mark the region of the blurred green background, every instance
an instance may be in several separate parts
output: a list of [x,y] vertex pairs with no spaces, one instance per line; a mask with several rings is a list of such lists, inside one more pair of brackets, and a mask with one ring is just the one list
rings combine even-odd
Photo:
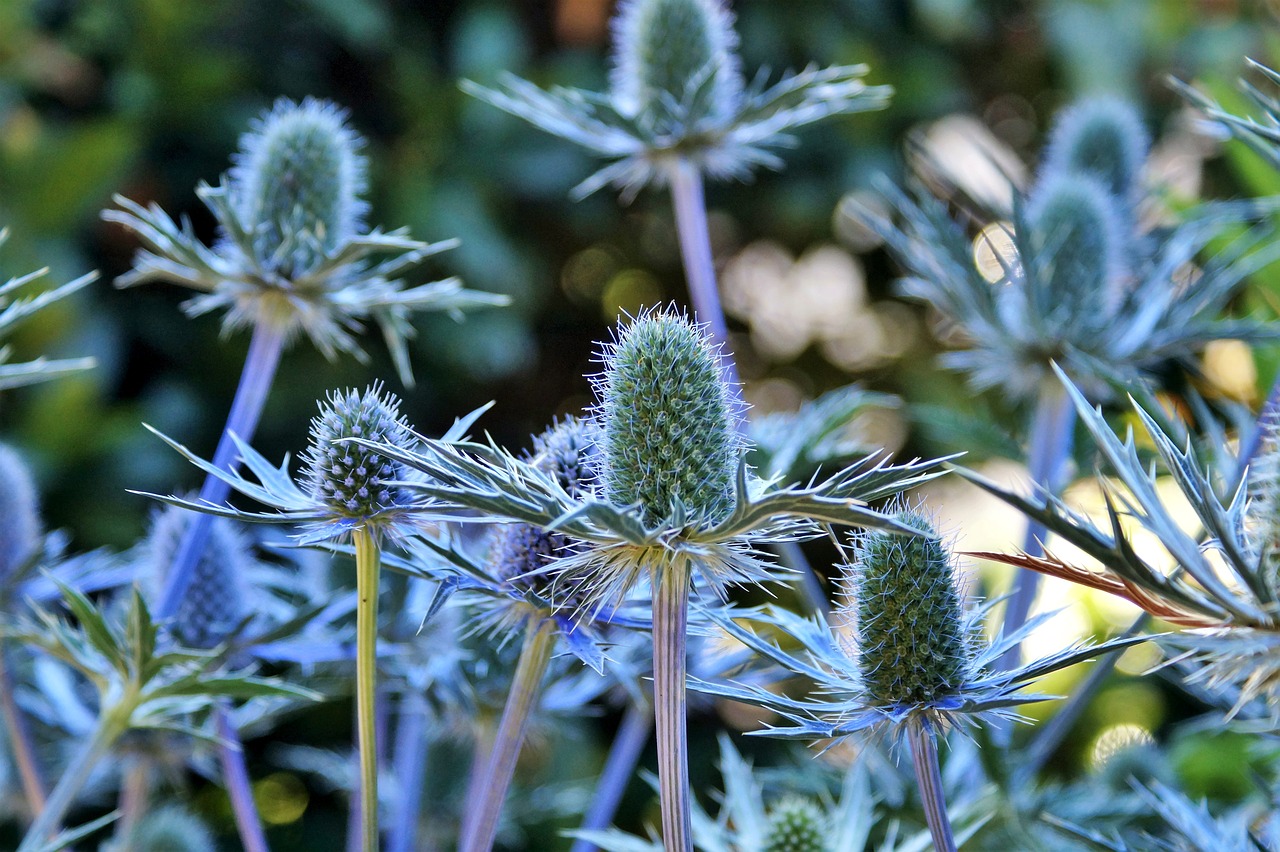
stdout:
[[[408,418],[428,434],[489,399],[499,403],[483,422],[501,442],[520,447],[554,415],[589,405],[597,345],[621,310],[686,298],[666,195],[648,190],[626,206],[607,191],[574,203],[567,191],[596,167],[588,156],[460,93],[459,77],[489,83],[505,69],[537,82],[603,89],[607,83],[609,0],[437,0],[3,0],[0,4],[0,224],[12,232],[0,255],[0,279],[48,264],[59,282],[98,268],[102,281],[26,325],[16,342],[19,355],[95,355],[100,367],[88,375],[8,394],[0,403],[0,434],[29,453],[43,489],[48,524],[68,529],[77,548],[129,546],[142,531],[149,505],[124,489],[171,491],[195,486],[196,472],[139,427],[144,421],[209,454],[234,390],[247,338],[220,338],[218,318],[184,319],[177,288],[113,289],[137,246],[127,233],[98,219],[114,192],[190,218],[198,232],[212,239],[212,219],[193,194],[198,181],[217,181],[248,122],[280,96],[331,98],[351,110],[351,123],[368,139],[374,224],[407,227],[421,239],[461,238],[461,246],[428,264],[434,278],[458,274],[473,288],[510,294],[511,308],[477,313],[461,325],[443,317],[423,318],[411,347],[419,386],[405,394]],[[1030,168],[1054,111],[1079,94],[1106,91],[1131,97],[1145,110],[1171,196],[1229,196],[1278,190],[1277,178],[1240,150],[1223,155],[1189,121],[1165,76],[1198,81],[1229,102],[1244,58],[1280,59],[1276,0],[994,0],[746,0],[734,4],[747,70],[866,61],[873,81],[897,90],[888,111],[831,120],[803,132],[782,173],[760,173],[753,183],[709,187],[713,232],[748,394],[761,410],[786,407],[853,379],[931,405],[949,405],[988,421],[995,437],[1014,420],[998,399],[975,398],[932,363],[938,323],[892,296],[893,267],[845,213],[851,200],[865,199],[877,172],[901,178],[908,149],[923,151],[957,183],[981,195],[980,169],[958,157],[959,140],[977,141]],[[301,449],[315,401],[329,389],[381,380],[403,394],[379,340],[367,337],[372,364],[327,363],[303,341],[287,353],[256,443],[270,458]],[[892,415],[871,426],[886,444],[926,456],[956,449],[947,429],[910,429],[910,417]],[[1145,693],[1113,699],[1111,707],[1147,707],[1142,724],[1156,726],[1167,717],[1157,681],[1117,685]],[[281,839],[323,830],[318,803],[284,812]],[[1257,379],[1226,352],[1226,378],[1246,370],[1235,391],[1248,397]],[[1108,718],[1093,718],[1074,746],[1080,761]],[[999,452],[1002,442],[993,436],[976,454]]]

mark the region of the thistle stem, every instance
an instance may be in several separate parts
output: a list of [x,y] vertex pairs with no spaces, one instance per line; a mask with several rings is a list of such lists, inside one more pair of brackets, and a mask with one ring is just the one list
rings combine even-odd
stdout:
[[653,660],[654,696],[662,834],[665,852],[692,852],[691,810],[688,770],[687,714],[686,700],[687,626],[690,581],[690,566],[686,557],[678,556],[654,569],[651,583],[653,590]]
[[220,702],[214,711],[218,758],[240,838],[245,852],[268,852],[268,846],[253,796],[252,787],[245,760],[244,750],[234,723],[228,702]]
[[727,344],[728,338],[727,324],[720,300],[710,240],[701,173],[696,165],[682,157],[675,160],[668,173],[682,258],[691,298],[698,321],[706,324],[714,342],[718,347],[721,364],[731,389],[733,403],[740,425],[745,423],[746,406],[742,397],[736,365]]
[[360,769],[361,845],[363,852],[377,852],[379,845],[378,814],[378,757],[376,727],[376,654],[380,557],[379,543],[366,525],[355,530],[353,534],[356,556],[358,605],[357,612],[356,686],[358,743]]
[[468,804],[460,852],[486,852],[492,848],[496,836],[503,803],[513,776],[532,710],[536,703],[554,644],[555,636],[554,622],[539,620],[528,624],[525,640],[486,768],[483,784],[479,787],[483,797],[480,802]]
[[[1059,385],[1045,383],[1036,406],[1032,428],[1028,464],[1030,476],[1035,484],[1051,494],[1059,488],[1063,468],[1070,455],[1075,419],[1075,409],[1063,389]],[[1036,595],[1040,577],[1036,572],[1024,570],[1015,574],[1012,592],[1006,604],[1002,634],[1007,636],[1020,629],[1026,622]],[[1046,536],[1046,527],[1037,521],[1030,521],[1026,530],[1022,550],[1030,556],[1043,555],[1043,540]],[[1018,666],[1021,656],[1021,646],[1014,646],[995,663],[998,670],[1007,672]]]
[[395,737],[394,770],[398,782],[399,796],[389,831],[388,852],[413,852],[416,847],[416,837],[421,810],[422,792],[426,769],[427,748],[425,734],[427,718],[427,710],[424,700],[415,692],[410,691],[401,699]]
[[58,831],[62,821],[99,761],[105,756],[125,728],[116,722],[116,713],[102,716],[95,730],[83,744],[63,773],[50,795],[44,808],[28,830],[16,852],[34,852],[45,847],[47,843]]
[[[610,749],[590,806],[581,826],[581,831],[596,831],[605,829],[611,824],[653,729],[654,717],[652,705],[633,701],[628,706]],[[599,848],[587,840],[577,839],[570,852],[594,852]]]
[[116,837],[122,848],[127,848],[146,809],[150,790],[151,764],[145,756],[136,756],[123,763],[119,810],[121,816],[116,828]]
[[[255,326],[237,390],[222,434],[211,463],[220,470],[231,471],[236,454],[236,447],[230,436],[232,432],[243,441],[250,441],[255,431],[276,372],[285,341],[283,328],[266,323]],[[177,613],[188,591],[195,569],[207,545],[214,517],[208,514],[197,514],[190,521],[166,578],[166,583],[155,611],[157,621],[173,618]],[[231,487],[219,477],[208,475],[204,481],[199,496],[200,501],[216,504],[225,502]]]
[[0,642],[0,712],[3,716],[8,738],[19,773],[27,804],[33,816],[37,815],[45,808],[47,796],[46,788],[36,755],[33,739],[25,718],[16,700],[15,686],[12,675],[8,667],[7,648]]
[[935,735],[929,722],[922,718],[915,718],[907,722],[906,729],[912,755],[913,764],[922,801],[924,814],[935,847],[938,852],[956,852],[957,847],[955,842],[943,792],[941,775],[939,767]]

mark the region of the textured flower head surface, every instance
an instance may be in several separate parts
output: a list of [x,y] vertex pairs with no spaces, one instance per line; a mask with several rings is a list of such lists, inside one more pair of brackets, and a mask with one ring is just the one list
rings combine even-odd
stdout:
[[[398,542],[413,532],[431,515],[431,504],[416,495],[399,455],[424,439],[411,430],[399,415],[399,399],[376,384],[362,392],[352,390],[332,392],[312,422],[311,440],[303,455],[303,471],[297,481],[290,476],[288,456],[278,468],[233,434],[242,463],[252,478],[216,467],[154,429],[150,430],[204,472],[227,482],[234,490],[269,507],[272,511],[254,513],[232,507],[177,497],[142,493],[169,504],[246,522],[295,524],[300,528],[295,540],[304,545],[343,540],[359,527]],[[479,413],[458,423],[442,440],[458,440]]]
[[332,103],[308,98],[299,104],[282,98],[243,135],[231,169],[216,188],[201,183],[196,192],[216,218],[221,236],[213,249],[198,241],[188,221],[176,222],[155,204],[145,207],[117,196],[118,209],[105,211],[103,217],[134,232],[143,241],[132,270],[116,281],[121,288],[154,281],[174,283],[199,293],[184,306],[191,315],[225,310],[224,329],[268,326],[288,338],[303,332],[328,358],[343,353],[366,359],[355,337],[369,320],[379,325],[403,381],[412,384],[406,342],[414,333],[409,317],[416,310],[445,310],[457,315],[464,309],[507,303],[501,296],[464,290],[455,278],[411,287],[400,278],[433,254],[456,244],[452,241],[429,244],[410,239],[404,229],[388,232],[366,228],[366,168],[361,139],[348,125],[346,112]]
[[686,159],[716,178],[746,178],[756,166],[778,168],[783,164],[773,150],[795,144],[790,131],[830,116],[883,108],[892,92],[887,86],[867,86],[865,65],[811,67],[768,86],[766,73],[746,84],[736,52],[738,41],[725,0],[623,0],[613,22],[613,53],[610,91],[604,94],[560,87],[547,92],[511,74],[500,79],[497,89],[463,81],[466,92],[614,162],[592,175],[574,190],[580,198],[612,183],[630,197],[646,184],[666,182],[669,166]]
[[1136,109],[1126,101],[1115,97],[1093,97],[1073,103],[1057,117],[1040,166],[1041,180],[1064,173],[1088,174],[1099,180],[1111,195],[1130,204],[1136,204],[1142,185],[1142,176],[1150,146],[1149,136]]
[[999,670],[993,663],[1056,613],[1039,615],[1015,632],[986,642],[981,627],[992,605],[966,611],[949,547],[933,532],[929,517],[915,509],[902,511],[898,520],[926,534],[898,541],[876,531],[855,535],[843,572],[852,601],[827,622],[819,618],[807,618],[773,606],[743,611],[710,611],[709,617],[772,666],[813,681],[810,696],[798,700],[749,682],[691,681],[691,689],[772,709],[794,724],[768,728],[753,733],[808,740],[838,738],[886,726],[901,731],[907,721],[918,718],[940,728],[982,724],[995,717],[1018,719],[1017,707],[1052,697],[1023,691],[1032,681],[1081,661],[1143,641],[1145,637],[1122,638],[1098,645],[1079,643],[1010,671]]
[[489,442],[426,440],[410,451],[383,444],[370,445],[423,475],[404,487],[438,503],[438,512],[463,522],[517,521],[552,530],[582,543],[572,553],[548,563],[545,571],[572,585],[583,602],[580,615],[590,615],[623,601],[656,564],[675,559],[691,560],[696,577],[711,591],[727,584],[773,580],[776,569],[757,552],[759,544],[822,535],[828,525],[880,528],[912,534],[914,529],[868,506],[940,474],[939,461],[917,461],[894,466],[882,455],[868,455],[826,477],[799,486],[758,479],[748,470],[714,351],[698,326],[678,313],[649,311],[617,334],[617,342],[605,349],[606,372],[598,378],[601,471],[598,484],[574,496],[549,473]]
[[[946,365],[966,372],[975,388],[998,387],[1015,398],[1032,397],[1054,380],[1050,367],[1055,362],[1094,398],[1109,397],[1113,382],[1135,382],[1167,370],[1170,362],[1188,365],[1206,344],[1219,339],[1268,340],[1277,336],[1273,324],[1222,317],[1245,278],[1280,255],[1266,220],[1273,202],[1210,202],[1191,209],[1176,225],[1141,234],[1133,211],[1137,189],[1116,193],[1117,173],[1138,171],[1145,158],[1145,134],[1117,127],[1138,119],[1120,119],[1095,105],[1068,110],[1058,124],[1039,179],[1024,197],[1016,193],[1012,211],[993,215],[976,237],[950,215],[947,205],[923,192],[907,193],[885,183],[883,189],[898,217],[865,210],[864,222],[881,236],[907,274],[900,284],[906,294],[929,303],[961,329],[969,347],[944,355]],[[1102,168],[1098,151],[1110,145],[1112,166]],[[1109,122],[1113,132],[1090,135],[1087,131]],[[1076,146],[1093,152],[1071,154]]]

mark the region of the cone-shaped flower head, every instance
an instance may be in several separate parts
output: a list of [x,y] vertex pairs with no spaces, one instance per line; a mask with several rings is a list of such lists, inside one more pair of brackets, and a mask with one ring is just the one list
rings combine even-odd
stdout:
[[[247,576],[252,564],[248,543],[232,521],[224,518],[214,518],[210,530],[210,540],[195,568],[188,590],[174,617],[171,630],[180,645],[200,649],[213,648],[222,642],[250,613],[246,590]],[[143,574],[159,594],[189,525],[196,515],[176,507],[166,507],[153,517],[145,544]]]
[[770,810],[763,852],[828,852],[826,819],[820,808],[812,801],[801,797],[787,797]]
[[603,433],[602,479],[607,498],[617,506],[639,505],[645,522],[651,527],[673,517],[708,525],[723,519],[733,507],[735,479],[741,454],[741,445],[718,356],[699,327],[686,317],[671,312],[652,312],[638,318],[623,330],[605,358],[606,369],[598,385]]
[[150,812],[139,824],[129,839],[128,849],[132,852],[215,852],[217,847],[209,830],[199,819],[184,809],[173,806],[166,806]]
[[10,447],[0,445],[0,589],[26,563],[35,555],[40,545],[41,529],[38,506],[38,495],[28,469],[19,455]]
[[721,0],[624,0],[613,22],[613,47],[612,96],[622,112],[651,118],[669,113],[671,105],[690,103],[696,92],[705,91],[710,95],[701,100],[702,113],[687,116],[693,123],[702,117],[726,118],[737,109],[744,87],[735,50],[737,43],[732,17]]
[[408,445],[410,430],[399,414],[399,399],[390,393],[383,393],[380,385],[376,384],[362,393],[352,390],[332,392],[311,424],[310,443],[304,455],[304,476],[313,498],[327,506],[338,518],[380,524],[380,516],[389,510],[409,504],[412,498],[403,489],[386,483],[406,480],[407,474],[403,466],[363,444],[347,443],[342,439],[359,438],[404,448]]
[[1149,137],[1135,108],[1124,100],[1104,97],[1082,100],[1060,113],[1054,125],[1041,168],[1042,180],[1056,174],[1071,173],[1090,175],[1099,180],[1110,194],[1127,203],[1134,201],[1141,189],[1141,178],[1149,147]]
[[[966,619],[950,553],[938,535],[911,537],[870,531],[857,539],[851,579],[855,598],[859,673],[868,701],[883,705],[918,705],[931,702],[963,686],[971,673],[973,656]],[[898,518],[918,529],[933,530],[930,519],[919,511],[903,510]]]
[[346,113],[331,102],[306,99],[300,105],[283,98],[241,138],[228,190],[241,219],[250,229],[257,263],[291,278],[312,271],[339,246],[360,232],[366,207],[361,197],[366,188],[364,158],[358,153],[363,143],[359,136],[346,125]]
[[1027,204],[1026,217],[1032,229],[1032,244],[1040,274],[1047,277],[1043,291],[1052,302],[1044,308],[1059,315],[1068,334],[1072,326],[1093,327],[1102,324],[1114,313],[1123,297],[1120,284],[1123,260],[1122,229],[1114,200],[1096,179],[1086,175],[1065,172],[1051,175],[1039,184]]

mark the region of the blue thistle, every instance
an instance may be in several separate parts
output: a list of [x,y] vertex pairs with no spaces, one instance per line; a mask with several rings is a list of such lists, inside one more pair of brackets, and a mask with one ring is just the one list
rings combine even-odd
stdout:
[[16,451],[6,445],[0,445],[0,588],[4,588],[30,561],[37,553],[41,545],[41,524],[38,505],[38,494],[28,468]]
[[168,805],[156,809],[147,814],[130,836],[127,848],[133,852],[215,852],[217,846],[210,831],[204,823],[184,808]]
[[346,112],[330,102],[307,98],[300,105],[282,98],[242,136],[227,187],[231,202],[250,231],[256,262],[291,278],[311,273],[323,260],[362,231],[367,205],[361,198],[366,189],[366,161],[359,153],[364,141],[346,124]]
[[723,381],[719,358],[698,326],[686,317],[674,313],[654,312],[641,316],[624,329],[605,357],[606,370],[599,384],[603,430],[602,481],[607,498],[618,506],[637,505],[647,525],[654,526],[673,517],[710,526],[723,519],[734,505],[734,485],[742,451],[727,384]]
[[1252,557],[1256,560],[1258,576],[1265,582],[1273,595],[1280,597],[1280,445],[1274,425],[1266,427],[1261,450],[1248,471],[1247,486],[1249,501],[1243,519],[1244,538]]
[[765,841],[762,852],[828,852],[827,831],[826,819],[821,809],[811,800],[800,797],[788,797],[776,804],[769,812]]
[[1058,114],[1040,167],[1041,181],[1063,172],[1094,176],[1107,191],[1127,207],[1135,203],[1141,191],[1142,173],[1147,158],[1150,140],[1137,111],[1129,102],[1114,97],[1099,97],[1081,100]]

